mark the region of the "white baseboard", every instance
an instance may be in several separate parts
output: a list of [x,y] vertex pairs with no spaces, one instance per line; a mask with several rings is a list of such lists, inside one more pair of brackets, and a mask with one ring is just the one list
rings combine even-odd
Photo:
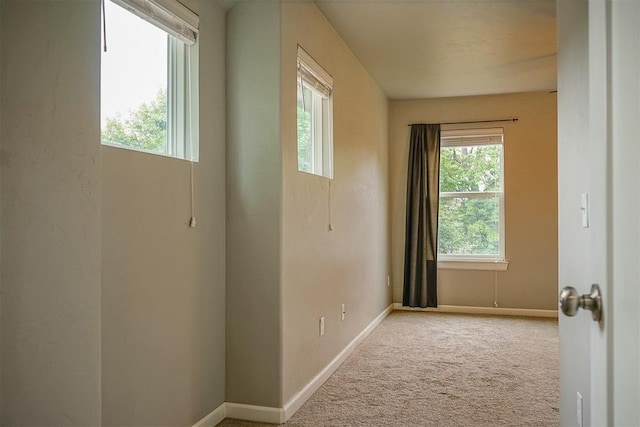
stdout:
[[463,306],[445,305],[440,305],[436,308],[405,307],[400,303],[393,303],[393,310],[404,311],[422,311],[431,312],[452,313],[475,314],[486,314],[497,315],[520,316],[554,318],[558,317],[558,310],[527,309],[511,308],[489,307]]
[[287,402],[284,407],[284,422],[290,418],[326,381],[341,365],[355,349],[388,315],[395,308],[391,304],[381,313],[357,336],[315,377],[302,389]]
[[226,403],[222,403],[222,404],[202,419],[193,425],[193,427],[214,427],[226,418]]
[[391,304],[382,312],[361,332],[315,377],[301,390],[296,394],[281,408],[258,406],[229,402],[225,402],[197,423],[192,427],[214,427],[225,418],[231,418],[248,421],[278,424],[286,422],[326,381],[340,366],[363,340],[394,310],[396,304]]
[[225,402],[201,420],[194,424],[192,427],[214,427],[226,418],[232,418],[246,421],[261,422],[266,423],[279,424],[284,422],[284,410],[280,408],[267,407],[234,403]]
[[326,381],[340,366],[363,340],[394,310],[405,311],[419,311],[449,313],[482,314],[558,318],[558,310],[548,310],[463,306],[441,305],[437,308],[417,308],[403,307],[401,303],[393,303],[382,312],[357,336],[319,373],[302,389],[296,394],[281,408],[259,406],[225,402],[197,423],[192,427],[214,427],[226,418],[232,418],[249,421],[277,424],[285,423]]
[[284,411],[282,408],[268,407],[243,404],[227,402],[226,405],[226,417],[231,418],[249,421],[266,423],[279,424],[285,422]]

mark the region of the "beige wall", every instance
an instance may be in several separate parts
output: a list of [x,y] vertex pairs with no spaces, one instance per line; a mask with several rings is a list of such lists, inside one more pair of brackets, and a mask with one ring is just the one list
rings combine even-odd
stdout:
[[99,2],[76,1],[61,2],[25,1],[1,2],[2,73],[0,114],[3,125],[1,139],[1,231],[2,331],[1,338],[2,401],[0,425],[100,425],[100,337],[101,333],[100,298],[100,228],[99,59]]
[[[281,47],[282,53],[281,89],[283,181],[282,285],[283,319],[283,404],[287,401],[316,375],[391,302],[391,292],[387,285],[389,270],[388,201],[388,103],[386,97],[312,2],[283,2]],[[331,194],[328,179],[297,171],[296,80],[296,51],[298,43],[334,77],[334,178],[331,182]],[[319,319],[325,317],[325,336],[319,337]],[[341,321],[341,303],[346,304],[346,319]],[[329,204],[333,231],[328,230]]]
[[[409,124],[419,122],[448,122],[513,117],[519,118],[519,122],[498,124],[504,128],[506,256],[510,266],[506,272],[497,273],[499,307],[557,310],[557,214],[556,95],[547,93],[524,93],[518,94],[405,101],[392,102],[390,108],[390,166],[392,245],[393,295],[394,302],[402,302],[406,176]],[[492,271],[438,270],[438,301],[440,305],[493,306],[496,273]],[[489,124],[484,127],[491,127],[497,124]]]
[[195,168],[198,228],[189,230],[189,166],[188,162],[101,146],[99,131],[100,67],[100,2],[79,0],[63,2],[22,1],[2,2],[2,122],[2,159],[2,388],[2,425],[192,425],[224,401],[224,250],[224,178],[224,11],[213,2],[189,2],[201,15],[200,55],[201,89],[200,163]]
[[[280,408],[316,375],[391,302],[391,290],[385,285],[388,272],[388,158],[387,99],[312,2],[239,2],[229,11],[227,17],[228,150],[227,155],[228,208],[227,247],[227,401]],[[333,231],[328,230],[329,180],[297,172],[296,99],[296,50],[298,42],[335,77],[334,114],[334,176],[331,201]],[[320,339],[317,326],[321,315],[326,317],[326,334]],[[346,321],[340,322],[341,303],[346,304]]]
[[238,2],[227,14],[227,203],[227,350],[227,401],[274,407],[280,407],[281,349],[281,238],[282,170],[280,133],[280,7],[278,2]]
[[103,425],[191,425],[220,405],[225,399],[225,185],[224,10],[214,2],[192,0],[187,4],[200,15],[199,53],[200,69],[200,160],[194,167],[197,228],[189,228],[190,208],[190,162],[111,147],[102,147],[103,198],[102,203],[102,279],[103,338],[102,343]]
[[[407,123],[516,115],[520,122],[505,126],[507,238],[508,272],[499,274],[501,307],[556,308],[555,95],[527,94],[390,103],[312,2],[238,2],[227,14],[226,104],[225,99],[225,13],[215,2],[191,0],[186,3],[200,13],[200,161],[195,167],[197,228],[190,230],[189,162],[99,146],[99,3],[78,0],[66,2],[1,2],[2,80],[1,88],[1,241],[1,420],[2,424],[192,425],[224,401],[281,407],[325,366],[391,302],[391,289],[386,286],[391,246],[395,301],[400,301]],[[329,180],[296,171],[295,52],[298,42],[334,76],[334,176],[329,200]],[[492,305],[494,273],[445,271],[440,276],[440,304]],[[326,334],[318,337],[318,317],[326,317]],[[346,304],[346,321],[340,321],[340,304]],[[331,207],[333,231],[328,230],[329,203]],[[225,154],[225,109],[228,134]]]

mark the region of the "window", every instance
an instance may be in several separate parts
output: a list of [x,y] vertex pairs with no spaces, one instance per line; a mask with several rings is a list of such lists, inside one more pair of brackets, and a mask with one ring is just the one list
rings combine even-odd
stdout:
[[101,138],[103,144],[159,154],[194,161],[198,160],[198,45],[196,41],[199,17],[176,0],[113,0],[105,2],[106,41],[107,51],[102,53],[101,64]]
[[332,107],[333,78],[306,52],[298,45],[297,74],[297,136],[298,170],[309,173],[331,178],[333,177],[333,148]]
[[440,192],[438,238],[438,247],[439,259],[445,261],[504,261],[504,195],[503,172],[503,130],[499,129],[490,129],[441,131],[440,168]]

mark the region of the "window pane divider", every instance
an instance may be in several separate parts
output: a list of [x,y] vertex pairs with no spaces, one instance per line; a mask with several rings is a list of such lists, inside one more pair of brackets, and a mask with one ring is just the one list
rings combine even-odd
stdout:
[[440,192],[440,198],[498,198],[503,196],[503,191],[488,191],[484,192]]

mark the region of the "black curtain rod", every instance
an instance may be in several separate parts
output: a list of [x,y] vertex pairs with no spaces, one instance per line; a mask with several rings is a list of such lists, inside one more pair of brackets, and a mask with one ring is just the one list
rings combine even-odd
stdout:
[[[517,122],[519,118],[509,118],[505,119],[486,120],[468,121],[455,122],[433,123],[415,123],[418,124],[431,124],[450,125],[465,124],[484,123],[505,122]],[[412,124],[407,125],[412,127]]]

